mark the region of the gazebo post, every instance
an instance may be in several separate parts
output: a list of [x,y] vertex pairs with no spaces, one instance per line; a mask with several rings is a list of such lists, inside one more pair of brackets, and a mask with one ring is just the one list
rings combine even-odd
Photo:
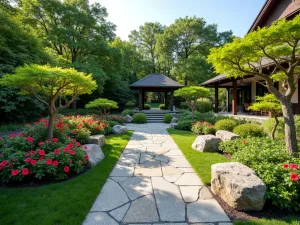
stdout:
[[233,93],[232,108],[232,115],[237,115],[237,81],[235,78],[233,81]]
[[143,91],[141,87],[139,90],[139,111],[142,111],[142,106],[143,108],[142,103],[142,93]]
[[218,94],[218,85],[216,82],[215,87],[215,110],[214,108],[215,113],[218,113],[218,107],[219,103]]
[[145,107],[144,109],[145,101],[145,92],[146,91],[142,90],[142,108],[144,111]]
[[167,97],[167,93],[169,92],[165,91],[165,97],[164,95],[165,99],[164,101],[165,105],[166,110],[168,106]]
[[226,89],[226,111],[229,112],[230,111],[229,106],[229,97],[230,89],[228,86]]
[[174,92],[175,91],[171,90],[170,95],[170,111],[173,111],[174,106],[173,108],[174,104]]

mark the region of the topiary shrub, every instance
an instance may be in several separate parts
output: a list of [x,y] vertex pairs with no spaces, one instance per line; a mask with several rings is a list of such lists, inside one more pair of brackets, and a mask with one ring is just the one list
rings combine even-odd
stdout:
[[161,110],[165,110],[166,109],[165,104],[160,104],[159,107]]
[[217,121],[214,126],[216,130],[220,130],[233,131],[234,127],[235,127],[239,124],[238,123],[236,120],[230,119],[224,119]]
[[171,123],[173,117],[172,114],[168,113],[169,114],[165,114],[164,117],[164,122],[167,123]]
[[211,102],[207,99],[206,99],[202,101],[197,101],[196,108],[197,111],[201,113],[211,112],[212,110],[212,106]]
[[131,100],[127,102],[125,106],[127,107],[125,108],[134,109],[136,106],[136,101],[132,100]]
[[134,113],[133,119],[133,123],[140,124],[146,123],[147,122],[147,118],[145,114],[143,113],[136,113],[135,115]]
[[151,108],[152,107],[148,104],[144,104],[144,109],[146,110],[150,110]]
[[128,115],[133,116],[134,112],[134,110],[130,109],[126,109],[124,110],[123,110],[121,114],[123,115],[121,116],[125,116]]
[[255,137],[260,137],[264,135],[262,128],[259,125],[255,124],[245,123],[247,124],[242,124],[237,126],[233,129],[233,133],[234,133],[242,137],[246,137],[250,136]]

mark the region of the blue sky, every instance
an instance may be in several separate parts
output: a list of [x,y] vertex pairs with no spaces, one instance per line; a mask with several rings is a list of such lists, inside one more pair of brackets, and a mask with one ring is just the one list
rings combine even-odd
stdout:
[[203,17],[207,23],[214,23],[218,25],[218,30],[220,31],[233,30],[234,35],[241,36],[245,35],[261,8],[265,1],[266,0],[91,0],[92,3],[96,1],[107,8],[109,15],[107,19],[117,25],[116,34],[124,40],[128,40],[128,36],[131,30],[138,29],[140,25],[146,22],[155,22],[157,21],[164,25],[168,25],[174,22],[175,19],[180,17],[191,16]]

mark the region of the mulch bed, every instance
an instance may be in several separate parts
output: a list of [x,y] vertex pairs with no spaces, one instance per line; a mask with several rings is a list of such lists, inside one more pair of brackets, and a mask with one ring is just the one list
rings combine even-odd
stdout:
[[[259,219],[263,218],[270,219],[280,219],[284,217],[291,216],[299,217],[299,213],[284,209],[279,209],[279,208],[272,205],[267,202],[266,203],[262,211],[254,211],[244,212],[238,211],[231,207],[224,201],[219,197],[215,195],[212,193],[214,197],[232,221],[241,221]],[[212,187],[208,186],[209,190],[211,190],[210,188]]]

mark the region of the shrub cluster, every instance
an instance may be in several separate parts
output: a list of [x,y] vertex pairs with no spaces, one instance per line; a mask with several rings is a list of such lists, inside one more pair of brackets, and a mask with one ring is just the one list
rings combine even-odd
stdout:
[[197,101],[196,108],[197,111],[201,113],[211,112],[212,110],[212,106],[211,102],[207,99],[204,101]]
[[199,135],[203,134],[207,135],[205,134],[213,134],[215,133],[215,129],[212,124],[209,123],[204,121],[204,122],[199,121],[195,123],[192,123],[192,127],[191,129],[194,133]]
[[133,119],[133,123],[140,124],[146,123],[147,122],[147,118],[145,114],[143,113],[136,113],[135,115],[134,113]]
[[127,115],[133,116],[134,112],[134,110],[130,109],[126,109],[124,110],[123,110],[121,114],[123,117]]
[[241,124],[237,126],[233,129],[233,133],[234,133],[242,137],[249,137],[247,136],[259,137],[264,136],[263,130],[262,129],[259,125],[255,124],[245,123],[247,124]]
[[150,104],[144,104],[144,109],[146,110],[150,110],[151,108]]
[[168,113],[164,115],[164,122],[167,123],[171,123],[173,117],[171,113]]
[[281,208],[287,208],[296,210],[300,209],[299,203],[300,199],[299,191],[300,187],[299,172],[300,158],[294,158],[286,152],[283,140],[272,140],[268,138],[249,137],[245,139],[238,139],[228,142],[224,142],[220,144],[219,149],[232,155],[232,160],[243,163],[253,169],[262,180],[263,180],[267,187],[266,198],[275,205]]
[[233,131],[234,127],[235,127],[239,124],[238,123],[236,120],[232,119],[222,119],[224,120],[220,120],[215,123],[215,128],[216,130],[220,130]]
[[166,110],[165,104],[160,104],[159,107],[161,110]]

